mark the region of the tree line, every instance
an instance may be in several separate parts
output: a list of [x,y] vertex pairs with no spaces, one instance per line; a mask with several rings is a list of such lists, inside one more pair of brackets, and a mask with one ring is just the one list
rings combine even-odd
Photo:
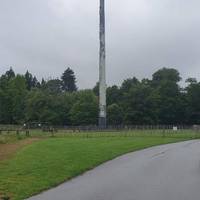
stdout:
[[[28,71],[24,75],[16,74],[11,67],[6,73],[0,76],[0,124],[21,124],[31,122],[48,123],[54,125],[96,125],[98,121],[98,99],[99,83],[93,89],[79,90],[76,85],[76,78],[72,69],[68,68],[63,73],[60,78],[40,81]],[[185,87],[181,87],[179,83],[181,79],[179,72],[175,69],[171,68],[162,68],[154,73],[151,79],[146,79],[140,80],[134,77],[124,80],[120,86],[114,85],[107,88],[107,120],[109,125],[149,125],[166,124],[164,125],[180,124],[191,125],[200,123],[200,83],[194,78],[187,78]]]

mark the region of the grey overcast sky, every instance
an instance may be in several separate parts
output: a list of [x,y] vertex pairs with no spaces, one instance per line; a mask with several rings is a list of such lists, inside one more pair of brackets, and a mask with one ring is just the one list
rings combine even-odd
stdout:
[[[99,18],[98,14],[99,0],[0,0],[0,74],[4,73],[11,65],[17,73],[24,73],[27,69],[39,78],[58,78],[67,67],[71,67],[76,73],[79,88],[90,88],[94,86],[98,79],[98,30]],[[200,78],[200,0],[106,0],[106,22],[107,58],[107,79],[108,85],[115,84],[120,84],[124,79],[135,76],[141,79],[145,77],[150,78],[153,72],[162,67],[173,67],[179,70],[183,78],[192,77]]]

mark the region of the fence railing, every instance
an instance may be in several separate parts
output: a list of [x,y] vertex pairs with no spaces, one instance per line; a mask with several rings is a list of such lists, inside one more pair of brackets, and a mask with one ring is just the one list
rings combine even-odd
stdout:
[[45,132],[49,132],[56,131],[56,132],[60,130],[67,131],[80,131],[78,132],[85,131],[119,131],[126,130],[124,131],[139,130],[175,130],[173,131],[180,130],[200,130],[200,125],[123,125],[107,126],[107,128],[105,129],[99,128],[99,127],[95,125],[85,126],[60,126],[46,125],[38,124],[38,126],[30,127],[32,126],[18,125],[0,125],[0,131],[19,131],[32,130],[39,129]]

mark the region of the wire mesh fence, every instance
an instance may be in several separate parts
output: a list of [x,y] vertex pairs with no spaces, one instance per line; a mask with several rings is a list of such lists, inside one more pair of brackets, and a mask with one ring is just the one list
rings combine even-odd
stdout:
[[30,133],[30,132],[35,133],[40,133],[40,135],[45,135],[49,134],[54,135],[58,133],[66,134],[75,133],[73,134],[82,133],[91,133],[89,132],[96,133],[108,133],[117,132],[123,134],[128,133],[126,132],[139,133],[145,133],[149,134],[156,133],[179,133],[188,131],[189,132],[200,132],[200,126],[198,125],[126,125],[108,126],[104,129],[100,128],[99,127],[95,125],[85,126],[54,126],[47,123],[31,123],[33,124],[13,125],[0,125],[0,134],[6,133],[7,134],[15,133],[17,135],[24,134],[29,137]]
[[200,125],[118,125],[106,126],[108,127],[102,129],[96,125],[80,126],[57,126],[51,125],[47,123],[37,123],[32,124],[14,125],[0,125],[0,131],[10,131],[25,130],[29,129],[30,130],[39,129],[45,132],[46,131],[50,131],[55,130],[55,131],[59,130],[74,131],[116,131],[127,130],[125,131],[132,130],[171,130],[175,131],[180,130],[200,130]]

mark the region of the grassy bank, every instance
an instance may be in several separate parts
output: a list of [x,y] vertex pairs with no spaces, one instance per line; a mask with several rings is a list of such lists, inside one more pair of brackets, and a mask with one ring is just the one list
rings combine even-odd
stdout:
[[155,135],[140,135],[131,136],[127,134],[126,137],[120,137],[118,133],[113,133],[107,137],[95,137],[94,134],[76,135],[78,134],[65,137],[46,138],[48,139],[38,141],[19,150],[15,156],[8,160],[0,162],[0,194],[5,194],[13,199],[18,200],[23,199],[39,192],[57,185],[62,182],[80,174],[106,161],[114,158],[125,153],[157,145],[180,141],[188,139],[191,139],[191,135],[186,133],[177,137],[170,135],[157,134]]

